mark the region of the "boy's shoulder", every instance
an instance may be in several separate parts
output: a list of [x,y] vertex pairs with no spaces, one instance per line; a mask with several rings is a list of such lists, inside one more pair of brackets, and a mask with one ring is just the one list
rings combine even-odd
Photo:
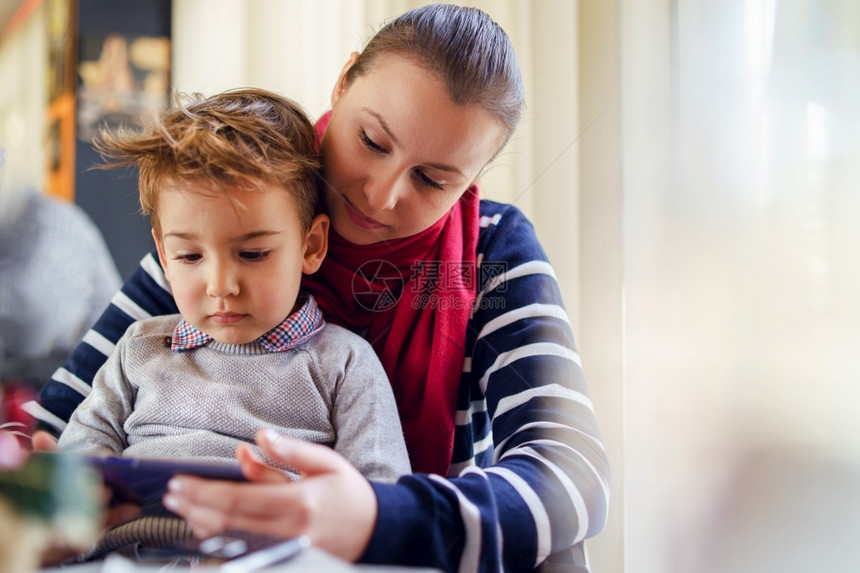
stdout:
[[370,348],[370,344],[363,338],[357,334],[346,328],[326,321],[324,328],[314,337],[310,340],[316,340],[322,345],[329,347],[333,345],[341,345],[345,348],[360,348],[358,349]]
[[305,345],[306,349],[317,354],[321,360],[328,362],[335,361],[341,363],[353,360],[356,355],[368,353],[375,357],[375,352],[369,343],[362,337],[348,329],[327,321],[324,328]]

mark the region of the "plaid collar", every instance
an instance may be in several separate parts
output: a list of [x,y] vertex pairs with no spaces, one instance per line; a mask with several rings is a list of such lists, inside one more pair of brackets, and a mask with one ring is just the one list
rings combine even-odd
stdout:
[[[256,340],[269,352],[282,352],[298,346],[308,340],[320,331],[325,324],[321,311],[313,296],[309,294],[298,297],[300,301],[305,300],[299,309],[290,315],[280,324],[260,337]],[[193,326],[189,323],[182,319],[173,331],[171,338],[171,352],[178,352],[186,351],[205,346],[214,340],[211,336]]]

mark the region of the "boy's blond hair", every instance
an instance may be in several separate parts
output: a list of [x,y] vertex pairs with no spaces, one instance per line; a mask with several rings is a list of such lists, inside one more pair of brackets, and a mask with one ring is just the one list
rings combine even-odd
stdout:
[[320,161],[315,146],[315,128],[297,103],[274,93],[260,89],[238,89],[205,98],[199,94],[175,97],[177,107],[163,113],[157,122],[140,133],[104,132],[94,146],[109,163],[100,167],[106,168],[135,165],[140,169],[138,174],[141,210],[151,218],[151,225],[159,236],[158,205],[159,190],[166,184],[179,181],[192,181],[214,192],[237,188],[247,189],[268,185],[283,187],[291,193],[304,231],[308,230],[314,217],[320,210],[319,175]]

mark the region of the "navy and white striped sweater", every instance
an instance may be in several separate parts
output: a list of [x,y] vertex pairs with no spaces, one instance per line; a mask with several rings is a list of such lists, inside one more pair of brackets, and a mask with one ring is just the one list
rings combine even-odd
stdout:
[[[468,324],[466,354],[458,398],[454,452],[448,479],[423,473],[404,477],[395,484],[373,484],[379,503],[378,521],[363,562],[428,566],[450,571],[534,570],[546,560],[568,571],[589,571],[583,541],[602,530],[607,516],[609,468],[568,320],[553,271],[529,221],[514,206],[481,201],[481,232],[478,244],[478,301]],[[29,403],[30,414],[59,431],[86,393],[95,374],[131,322],[140,318],[178,312],[154,253],[148,255],[77,349],[41,392],[39,404]]]

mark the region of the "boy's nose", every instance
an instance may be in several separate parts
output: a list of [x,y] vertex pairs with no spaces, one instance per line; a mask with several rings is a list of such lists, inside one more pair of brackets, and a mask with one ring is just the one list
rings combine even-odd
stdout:
[[221,298],[237,294],[239,290],[238,273],[228,265],[218,264],[220,265],[214,265],[207,284],[207,294],[212,297]]

